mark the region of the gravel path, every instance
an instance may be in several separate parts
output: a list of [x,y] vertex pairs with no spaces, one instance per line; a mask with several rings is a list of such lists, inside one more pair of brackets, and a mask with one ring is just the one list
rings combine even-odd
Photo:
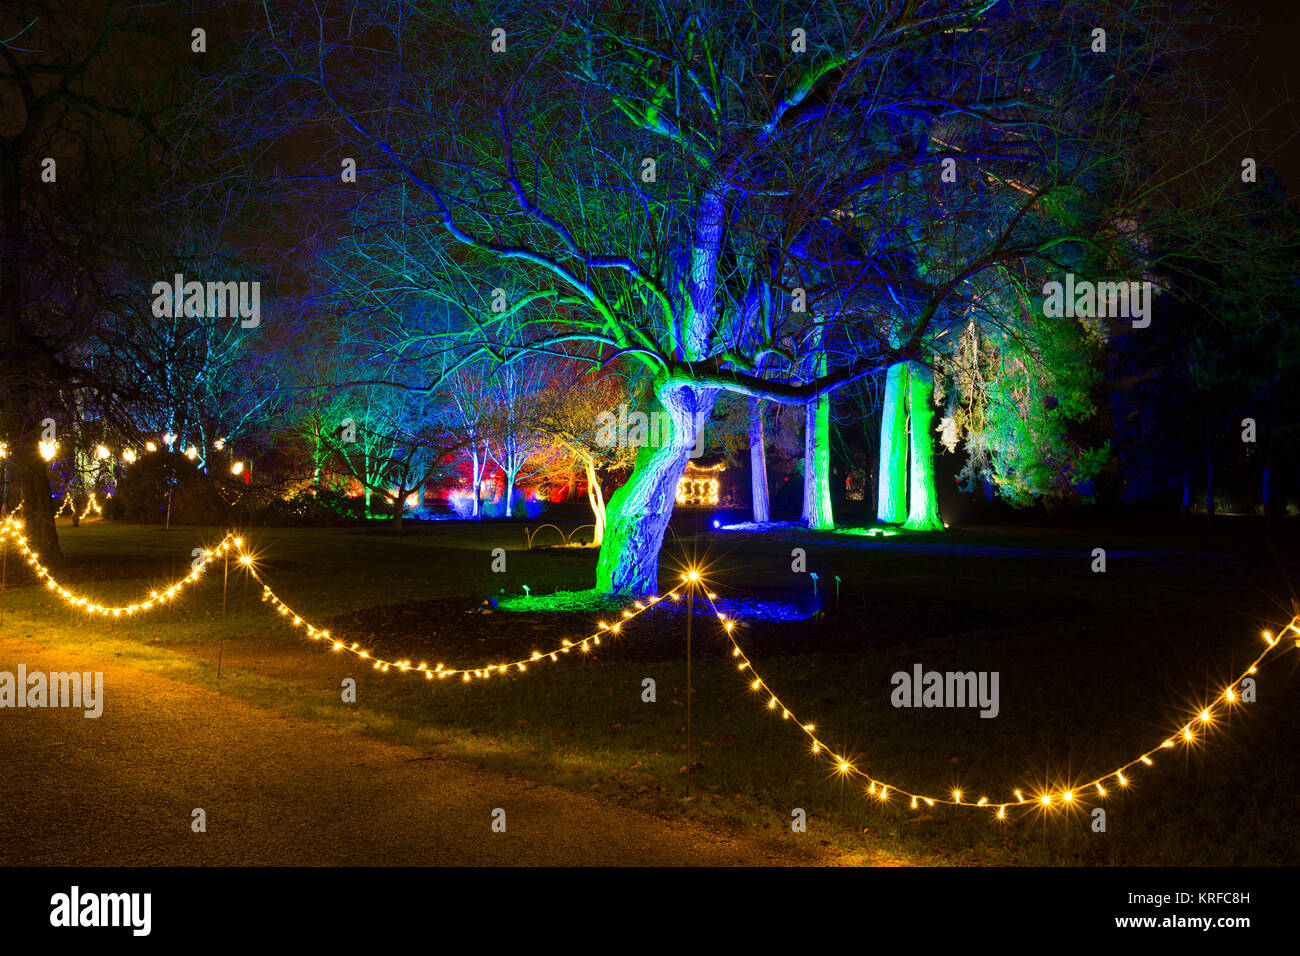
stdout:
[[[812,853],[770,850],[689,824],[673,823],[573,793],[275,712],[172,679],[0,634],[0,671],[103,671],[105,707],[99,719],[87,719],[77,709],[0,708],[0,865],[784,865],[819,862]],[[492,816],[497,807],[506,810],[506,833],[492,832]],[[191,831],[192,810],[206,811],[206,833]]]

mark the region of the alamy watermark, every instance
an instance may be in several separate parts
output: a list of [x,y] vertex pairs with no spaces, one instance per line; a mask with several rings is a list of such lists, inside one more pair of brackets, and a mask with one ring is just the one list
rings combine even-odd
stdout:
[[980,718],[995,718],[999,712],[999,672],[972,671],[962,672],[924,671],[922,664],[916,663],[911,672],[901,671],[895,672],[890,679],[894,687],[890,700],[894,708],[913,707],[940,707],[951,708],[980,707]]
[[151,290],[153,297],[152,312],[155,317],[178,317],[241,318],[241,328],[257,328],[260,324],[260,281],[203,282],[196,280],[185,282],[183,274],[177,273],[172,282],[163,280],[154,283]]
[[[606,411],[597,416],[595,442],[602,448],[621,447],[662,447],[672,444],[673,432],[673,417],[665,411],[655,411],[649,414],[641,411],[629,411],[627,404],[620,404],[618,412]],[[695,415],[695,441],[687,457],[693,459],[701,457],[704,450],[704,427],[708,417],[707,411]]]
[[28,672],[25,665],[20,664],[16,673],[0,670],[0,708],[80,708],[84,710],[83,717],[93,719],[101,716],[103,709],[103,672]]
[[73,884],[68,893],[57,893],[51,896],[50,925],[57,928],[98,927],[129,927],[135,937],[148,936],[151,931],[151,892],[104,893],[82,892],[79,886]]
[[1130,318],[1134,329],[1146,328],[1151,322],[1151,306],[1154,284],[1149,281],[1113,281],[1093,282],[1089,280],[1076,280],[1073,273],[1066,273],[1065,282],[1049,281],[1043,285],[1044,315],[1050,318]]

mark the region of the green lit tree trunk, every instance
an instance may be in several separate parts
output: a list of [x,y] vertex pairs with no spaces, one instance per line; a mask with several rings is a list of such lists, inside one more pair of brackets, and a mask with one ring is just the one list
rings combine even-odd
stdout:
[[695,388],[675,383],[657,386],[655,396],[671,421],[671,440],[656,447],[641,447],[629,480],[609,500],[605,533],[597,566],[597,589],[605,593],[627,595],[655,593],[658,589],[658,557],[676,499],[677,487],[696,439],[696,434],[711,411],[716,397],[716,390]]
[[802,523],[811,530],[832,530],[834,526],[830,494],[829,396],[823,395],[806,405]]
[[888,368],[882,411],[880,440],[877,519],[883,523],[902,524],[907,516],[908,439],[907,434],[909,378],[906,363],[898,363]]
[[766,465],[762,402],[756,398],[750,398],[750,413],[749,434],[753,519],[754,523],[767,523],[770,519],[769,491]]
[[943,530],[943,525],[938,509],[934,475],[933,424],[933,389],[932,372],[914,362],[908,363],[910,436],[909,508],[905,527],[910,530]]
[[[675,501],[677,488],[698,433],[712,411],[718,391],[664,378],[655,383],[654,395],[671,422],[671,441],[656,448],[640,448],[631,477],[609,500],[605,535],[597,565],[597,588],[606,593],[626,595],[652,593],[658,590],[658,557]],[[688,274],[684,276],[681,335],[677,346],[681,357],[688,362],[706,357],[715,320],[719,252],[727,218],[726,185],[717,180],[704,189],[695,215]]]

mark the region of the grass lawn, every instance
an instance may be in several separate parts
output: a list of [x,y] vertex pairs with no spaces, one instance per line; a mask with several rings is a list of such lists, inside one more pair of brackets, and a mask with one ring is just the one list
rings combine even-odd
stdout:
[[[167,609],[111,622],[68,609],[31,582],[11,553],[3,602],[3,632],[86,649],[289,712],[357,729],[670,817],[690,817],[760,841],[810,841],[853,862],[884,864],[1293,865],[1300,861],[1300,770],[1296,759],[1300,653],[1288,649],[1259,671],[1257,702],[1243,705],[1200,746],[1176,747],[1133,776],[1132,789],[1105,802],[1107,831],[1094,833],[1086,808],[1012,811],[1003,823],[984,810],[880,804],[811,755],[805,737],[749,690],[707,610],[699,607],[693,631],[692,794],[686,797],[685,614],[681,607],[655,608],[586,656],[573,653],[504,678],[429,681],[325,650],[278,617],[232,566],[224,620],[220,568]],[[714,531],[684,515],[661,561],[663,576],[683,551],[708,564],[712,588],[746,615],[802,608],[803,620],[750,619],[737,638],[756,667],[799,717],[876,776],[936,797],[955,789],[996,800],[1106,773],[1167,737],[1195,705],[1219,692],[1263,648],[1260,632],[1290,619],[1294,548],[1243,521],[1214,528],[977,527],[938,534],[873,537],[780,531],[761,534]],[[387,657],[458,666],[501,662],[587,636],[600,613],[563,601],[559,610],[479,610],[483,601],[590,588],[597,554],[591,549],[525,548],[524,522],[432,522],[399,534],[383,528],[245,530],[263,576],[281,598],[315,625]],[[93,521],[61,527],[65,586],[106,603],[125,603],[188,571],[191,548],[218,539],[221,528],[147,528]],[[975,709],[894,708],[890,676],[920,663],[926,670],[999,672],[1000,712],[984,720]],[[795,547],[820,579],[820,613],[807,575],[790,571]],[[341,701],[344,677],[357,680],[357,704]],[[807,833],[791,833],[793,809],[807,812]],[[1095,547],[1107,549],[1106,573],[1090,570]],[[493,573],[493,548],[507,549],[507,571]],[[656,681],[657,701],[642,702],[643,679]]]

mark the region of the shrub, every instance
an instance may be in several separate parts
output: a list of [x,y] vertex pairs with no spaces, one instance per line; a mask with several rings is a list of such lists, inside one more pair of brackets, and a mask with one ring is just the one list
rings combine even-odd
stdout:
[[448,496],[447,504],[459,518],[466,519],[473,517],[473,497],[469,492],[455,491]]
[[257,524],[282,525],[329,525],[364,518],[364,497],[351,498],[327,487],[316,489],[314,494],[312,487],[301,487],[282,497],[274,498],[256,508],[251,515]]
[[[541,515],[545,510],[547,503],[543,501],[539,502],[529,500],[522,489],[513,489],[512,494],[512,517],[522,517],[535,518]],[[484,501],[482,505],[484,517],[500,518],[505,516],[505,500],[504,495],[493,501]]]
[[176,453],[161,452],[144,456],[123,471],[118,481],[115,514],[129,520],[149,522],[163,522],[167,520],[170,493],[170,523],[175,524],[221,524],[226,521],[229,510],[211,480],[199,471],[195,463],[184,456]]
[[525,497],[524,503],[524,507],[526,514],[529,519],[535,519],[541,516],[547,509],[550,503],[547,499],[535,495],[531,498]]

